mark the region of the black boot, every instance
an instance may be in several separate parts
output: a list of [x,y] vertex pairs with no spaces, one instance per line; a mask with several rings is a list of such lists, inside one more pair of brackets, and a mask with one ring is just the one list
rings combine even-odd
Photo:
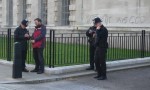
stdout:
[[94,70],[94,68],[92,67],[90,67],[85,70]]
[[29,72],[38,72],[40,70],[37,69],[35,69],[31,71]]
[[107,76],[100,76],[102,77],[97,78],[97,80],[107,80]]
[[43,74],[45,72],[41,70],[40,70],[36,73],[39,74]]
[[93,78],[97,79],[101,77],[101,76],[102,75],[98,75]]
[[29,69],[28,71],[25,67],[23,70],[22,68],[22,72],[29,72]]

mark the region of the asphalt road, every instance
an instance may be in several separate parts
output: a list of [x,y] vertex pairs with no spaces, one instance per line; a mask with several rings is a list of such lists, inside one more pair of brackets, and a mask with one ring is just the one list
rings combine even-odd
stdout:
[[121,71],[113,72],[109,72],[108,75],[108,80],[104,81],[99,81],[93,78],[94,76],[94,75],[82,77],[76,78],[71,78],[66,80],[54,82],[49,83],[37,84],[0,84],[0,90],[150,90],[150,67],[145,67],[143,68],[133,69]]

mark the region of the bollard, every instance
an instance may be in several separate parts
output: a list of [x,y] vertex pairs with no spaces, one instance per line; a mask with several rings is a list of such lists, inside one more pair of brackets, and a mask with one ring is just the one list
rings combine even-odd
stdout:
[[15,42],[14,47],[14,56],[13,69],[13,76],[11,77],[16,78],[22,78],[22,61],[21,57],[22,59],[21,45],[19,42]]

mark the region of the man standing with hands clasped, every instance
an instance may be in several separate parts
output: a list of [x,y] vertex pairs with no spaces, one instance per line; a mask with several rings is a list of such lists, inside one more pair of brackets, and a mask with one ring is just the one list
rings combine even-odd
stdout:
[[108,45],[107,41],[108,35],[108,29],[107,31],[106,27],[103,26],[102,21],[101,19],[97,17],[97,18],[94,19],[94,20],[96,27],[96,32],[95,45],[96,49],[95,54],[95,63],[97,72],[97,76],[93,78],[95,78],[99,80],[105,80],[107,79],[106,70],[106,61],[107,53]]
[[37,18],[33,21],[35,21],[35,26],[36,24],[35,29],[35,30],[32,36],[32,41],[31,39],[33,50],[33,54],[35,62],[36,65],[34,70],[30,71],[33,72],[37,72],[37,74],[41,74],[44,73],[44,61],[43,52],[45,47],[46,39],[46,27],[42,24],[42,20],[38,18]]

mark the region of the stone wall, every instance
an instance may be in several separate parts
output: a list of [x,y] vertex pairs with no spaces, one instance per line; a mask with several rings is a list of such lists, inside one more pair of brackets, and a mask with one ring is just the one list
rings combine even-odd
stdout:
[[106,0],[83,0],[83,25],[87,25],[87,26],[92,24],[91,20],[95,17],[99,16],[100,17],[102,18],[104,25],[114,28],[118,27],[125,28],[140,28],[150,27],[150,17],[149,19],[150,13],[150,5],[149,7],[150,1],[146,0],[110,0],[112,1]]
[[[62,21],[61,14],[62,0],[48,0],[47,3],[47,27],[50,28],[58,29],[65,28],[65,29],[72,28],[86,29],[90,26],[92,25],[92,20],[93,18],[98,16],[98,17],[102,18],[103,22],[104,25],[108,27],[109,30],[130,31],[140,31],[144,29],[149,31],[150,29],[150,17],[149,19],[150,13],[150,1],[148,0],[98,0],[70,0],[69,11],[70,9],[70,17],[69,15],[70,26],[62,27],[61,24],[61,19]],[[37,17],[43,17],[41,13],[42,13],[42,4],[43,0],[36,0],[36,2],[32,0],[24,0],[27,2],[23,2],[23,0],[0,0],[0,26],[4,27],[8,26],[12,23],[15,28],[20,23],[24,16],[24,12],[21,11],[26,11],[26,15],[27,17],[30,21],[30,27],[34,27],[34,19]],[[12,1],[13,9],[9,6]],[[26,4],[26,8],[22,7],[25,3]],[[9,12],[13,10],[13,13]],[[12,18],[9,16],[13,16]]]

